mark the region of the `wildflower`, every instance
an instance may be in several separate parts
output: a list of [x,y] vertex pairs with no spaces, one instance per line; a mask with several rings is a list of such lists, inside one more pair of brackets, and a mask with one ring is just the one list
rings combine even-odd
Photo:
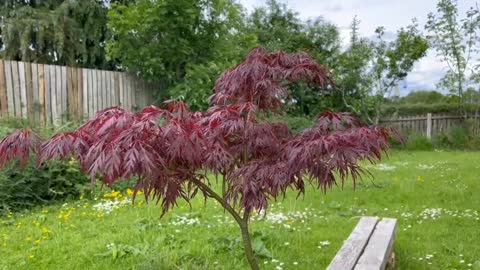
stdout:
[[416,181],[420,183],[424,182],[424,180],[422,176],[417,176]]
[[29,256],[28,258],[30,259],[30,260],[34,258],[34,255],[32,254],[30,255]]
[[118,198],[123,196],[121,195],[120,191],[117,191],[113,190],[109,193],[103,195],[105,196],[102,197],[106,198],[110,198],[113,199]]
[[48,234],[53,233],[46,227],[42,227],[41,230],[43,234]]
[[329,241],[321,241],[320,244],[322,246],[327,246],[331,244]]

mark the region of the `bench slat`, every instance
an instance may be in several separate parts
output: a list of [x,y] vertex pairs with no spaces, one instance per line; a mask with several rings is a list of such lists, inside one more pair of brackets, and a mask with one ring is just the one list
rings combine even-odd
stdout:
[[396,219],[384,218],[377,225],[374,232],[369,241],[363,253],[354,269],[357,270],[381,270],[385,269],[388,260],[393,248],[393,245],[396,228]]
[[336,255],[326,270],[350,270],[354,269],[355,265],[359,259],[374,230],[376,225],[378,221],[378,217],[362,217],[357,225],[349,237],[344,243],[342,247]]

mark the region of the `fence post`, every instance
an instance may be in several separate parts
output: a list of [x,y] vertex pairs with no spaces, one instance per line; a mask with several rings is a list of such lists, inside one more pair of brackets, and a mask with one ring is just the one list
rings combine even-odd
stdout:
[[432,135],[432,115],[431,113],[427,113],[427,122],[426,135],[428,139],[431,139]]

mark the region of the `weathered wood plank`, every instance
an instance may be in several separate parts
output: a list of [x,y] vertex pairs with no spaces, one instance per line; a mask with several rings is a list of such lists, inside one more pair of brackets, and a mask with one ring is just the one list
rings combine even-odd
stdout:
[[84,104],[83,86],[82,69],[80,68],[75,68],[76,76],[77,91],[78,101],[78,119],[83,121],[85,113],[83,104]]
[[55,82],[54,88],[52,88],[52,93],[51,91],[52,97],[52,111],[53,123],[57,126],[61,124],[62,105],[61,90],[61,75],[60,66],[51,66],[50,70],[51,72],[50,74],[54,76],[52,80],[52,76],[51,78],[51,83]]
[[120,99],[120,75],[122,75],[118,72],[114,72],[114,76],[115,96],[115,105],[117,106],[121,106]]
[[100,109],[103,109],[107,107],[108,106],[107,99],[107,75],[105,70],[102,70],[100,71],[101,75],[101,91],[102,94],[101,99],[101,105]]
[[32,71],[32,67],[33,63],[25,63],[25,74],[26,94],[26,105],[27,103],[26,109],[27,111],[26,116],[29,121],[29,123],[34,124],[32,125],[36,124],[34,117],[34,109],[33,86]]
[[73,74],[72,67],[67,67],[66,72],[66,77],[67,77],[66,81],[67,85],[66,93],[66,106],[68,114],[68,120],[72,120],[76,119],[75,115],[76,111],[76,103],[75,101],[76,97],[74,93],[73,85],[74,79]]
[[118,72],[115,74],[117,75],[116,80],[116,82],[118,86],[118,97],[117,102],[118,100],[118,106],[124,108],[123,96],[124,96],[124,88],[123,84],[122,73]]
[[89,116],[93,116],[98,109],[99,108],[98,103],[98,90],[97,85],[98,87],[97,80],[97,73],[93,70],[89,70],[89,72],[91,80],[91,90],[89,90],[89,98],[92,102],[91,106],[92,106],[90,113],[91,115]]
[[352,270],[355,266],[366,246],[373,232],[378,221],[378,217],[362,217],[359,222],[356,226],[353,231],[345,242],[330,264],[327,268],[329,270]]
[[101,110],[103,107],[103,96],[104,98],[103,91],[103,87],[102,72],[100,71],[94,70],[94,76],[96,73],[97,79],[97,88],[95,92],[94,91],[94,95],[97,101],[97,106],[96,111]]
[[103,109],[109,106],[109,85],[108,72],[104,70],[101,71],[102,75],[102,77],[103,93],[102,91],[103,97],[103,105],[102,109]]
[[81,89],[82,87],[83,107],[83,116],[84,118],[88,118],[90,115],[90,105],[91,101],[89,98],[89,89],[88,74],[88,70],[86,69],[79,69],[82,75],[81,79],[82,85]]
[[11,67],[12,63],[11,61],[6,61],[4,62],[5,68],[5,76],[7,92],[7,101],[8,109],[7,107],[8,114],[11,118],[15,116],[14,97],[14,88],[13,84],[12,71]]
[[40,120],[40,112],[39,103],[40,105],[39,98],[39,81],[38,66],[35,62],[31,64],[32,86],[32,99],[33,97],[32,104],[32,108],[33,120],[37,125],[41,123]]
[[44,124],[46,123],[46,119],[45,110],[46,112],[45,105],[45,99],[46,101],[45,94],[45,76],[44,65],[40,64],[38,64],[38,81],[39,101],[39,109],[40,123]]
[[0,117],[7,117],[8,115],[8,109],[7,92],[5,74],[4,61],[0,59]]
[[368,244],[354,269],[357,270],[383,270],[385,269],[390,255],[393,249],[393,244],[395,235],[396,227],[396,219],[384,218],[377,225],[368,243]]
[[115,81],[116,72],[112,71],[110,71],[110,83],[111,89],[110,91],[111,95],[111,99],[110,101],[111,105],[109,106],[116,106],[118,105],[117,98],[118,94],[117,93],[117,87],[115,83],[116,79]]
[[[49,124],[53,124],[53,119],[52,114],[53,116],[52,109],[52,89],[55,89],[52,85],[51,77],[52,78],[50,73],[51,73],[52,66],[48,65],[44,65],[45,87],[45,108],[46,124],[51,125]],[[55,82],[53,80],[53,85],[54,85]]]
[[125,108],[130,111],[132,110],[132,103],[131,96],[132,98],[131,89],[131,85],[129,79],[129,75],[125,73],[124,76],[125,94],[125,98],[124,96],[125,102]]
[[68,113],[68,109],[67,107],[68,103],[67,98],[68,100],[67,93],[67,70],[66,66],[60,66],[61,78],[61,86],[60,90],[61,94],[61,101],[60,99],[61,105],[61,112],[60,116],[61,118],[61,122],[64,123],[67,121]]
[[23,118],[27,118],[28,116],[27,111],[28,107],[27,100],[26,78],[25,63],[23,62],[18,62],[19,83],[20,95],[20,101],[21,117]]
[[16,61],[12,61],[11,63],[14,92],[14,99],[15,113],[15,117],[20,118],[22,117],[22,111],[21,107],[22,102],[21,97],[21,90],[19,76],[18,62]]
[[109,107],[114,105],[114,87],[112,79],[113,72],[111,71],[106,71],[106,75],[107,91],[107,106]]

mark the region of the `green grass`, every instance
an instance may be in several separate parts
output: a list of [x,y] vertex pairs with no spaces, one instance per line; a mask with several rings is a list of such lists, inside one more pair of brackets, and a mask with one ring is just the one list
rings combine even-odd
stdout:
[[[363,214],[397,218],[399,223],[395,244],[396,262],[395,269],[480,269],[480,223],[479,219],[480,197],[480,186],[478,176],[480,165],[480,152],[394,152],[381,164],[369,168],[375,180],[367,178],[358,183],[355,192],[349,182],[343,189],[335,188],[324,194],[309,188],[304,198],[295,201],[296,193],[288,194],[286,200],[271,204],[267,217],[281,219],[277,223],[257,216],[251,227],[254,237],[254,245],[263,258],[259,259],[262,269],[280,269],[322,269],[326,267]],[[146,205],[140,200],[134,205],[128,204],[102,216],[92,206],[100,201],[86,200],[6,216],[0,219],[0,269],[248,269],[242,250],[238,229],[231,218],[211,199],[204,205],[201,197],[192,204],[192,211],[184,203],[161,219],[159,207],[152,204]]]

